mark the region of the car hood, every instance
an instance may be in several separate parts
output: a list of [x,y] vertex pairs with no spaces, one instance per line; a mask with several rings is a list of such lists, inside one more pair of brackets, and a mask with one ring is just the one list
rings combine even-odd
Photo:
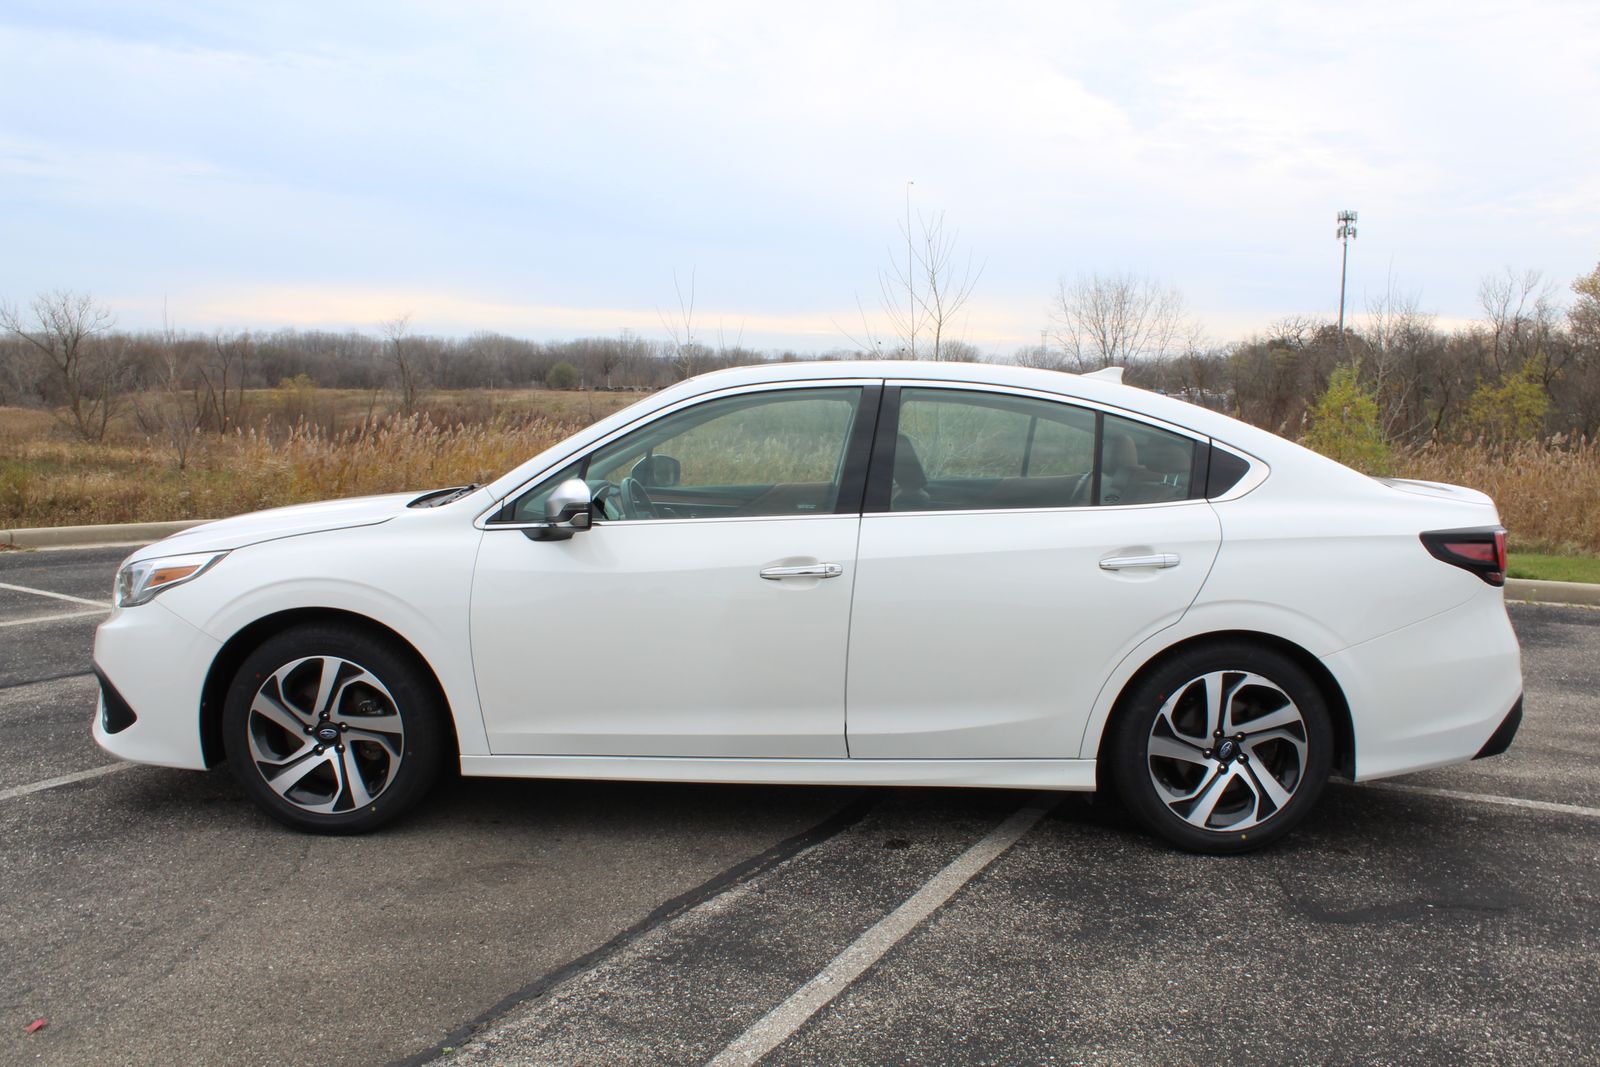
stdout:
[[403,512],[407,503],[416,497],[416,493],[401,493],[297,505],[256,512],[195,526],[139,550],[130,559],[148,558],[193,552],[230,550],[265,541],[335,530],[374,525],[386,522]]

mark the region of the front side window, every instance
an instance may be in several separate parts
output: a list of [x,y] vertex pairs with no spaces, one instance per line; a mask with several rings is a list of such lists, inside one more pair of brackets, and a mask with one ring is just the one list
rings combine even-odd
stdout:
[[1195,443],[1190,439],[1131,420],[1055,401],[965,390],[904,387],[901,391],[889,505],[891,511],[1029,509],[1149,503],[1189,498]]
[[512,507],[515,522],[541,522],[543,502],[559,480],[581,476],[595,494],[598,520],[613,522],[673,518],[757,517],[831,514],[838,502],[847,449],[860,407],[861,390],[858,386],[759,392],[711,400],[665,416],[621,437],[523,494]]

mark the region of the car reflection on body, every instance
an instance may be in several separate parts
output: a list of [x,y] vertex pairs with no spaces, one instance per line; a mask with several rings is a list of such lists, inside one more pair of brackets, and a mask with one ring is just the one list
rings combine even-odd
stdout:
[[116,611],[97,633],[98,743],[124,759],[198,769],[228,762],[256,803],[285,824],[325,833],[367,831],[410,809],[450,760],[466,775],[728,782],[970,786],[1113,791],[1149,829],[1193,851],[1242,851],[1279,838],[1306,814],[1332,773],[1367,780],[1503,752],[1521,719],[1520,654],[1503,605],[1504,533],[1488,497],[1457,486],[1369,478],[1275,436],[1212,411],[1120,384],[1116,374],[1075,375],[991,365],[832,362],[750,366],[692,378],[606,418],[488,485],[285,508],[202,525],[136,552],[118,574]]

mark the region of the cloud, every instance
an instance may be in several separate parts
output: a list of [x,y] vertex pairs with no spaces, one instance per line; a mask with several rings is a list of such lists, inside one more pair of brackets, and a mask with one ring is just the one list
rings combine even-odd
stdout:
[[[1422,286],[1446,313],[1470,314],[1477,276],[1510,261],[1566,278],[1592,265],[1600,239],[1594,174],[1600,173],[1600,10],[1588,4],[1156,4],[810,4],[801,12],[745,3],[561,5],[515,2],[279,4],[153,2],[134,8],[63,1],[13,4],[0,19],[0,93],[15,104],[0,121],[0,216],[12,251],[0,265],[0,294],[88,284],[133,306],[250,307],[209,297],[222,284],[293,322],[334,311],[317,294],[434,294],[456,314],[519,322],[509,308],[545,308],[531,320],[603,333],[619,315],[645,332],[676,271],[696,270],[707,300],[798,344],[812,344],[814,319],[876,298],[879,271],[899,243],[909,179],[913,213],[941,212],[985,268],[972,330],[995,338],[1035,338],[1056,278],[1088,270],[1138,270],[1177,285],[1214,322],[1334,309],[1337,254],[1331,216],[1345,206],[1363,211],[1362,236],[1351,256],[1358,286],[1379,263]],[[281,299],[311,301],[297,316]]]

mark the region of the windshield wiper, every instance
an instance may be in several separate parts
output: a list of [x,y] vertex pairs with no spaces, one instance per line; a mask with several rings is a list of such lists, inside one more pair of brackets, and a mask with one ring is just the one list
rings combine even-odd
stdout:
[[406,506],[414,508],[436,507],[451,503],[468,495],[480,487],[480,483],[473,483],[465,486],[449,488],[432,491],[413,500]]

